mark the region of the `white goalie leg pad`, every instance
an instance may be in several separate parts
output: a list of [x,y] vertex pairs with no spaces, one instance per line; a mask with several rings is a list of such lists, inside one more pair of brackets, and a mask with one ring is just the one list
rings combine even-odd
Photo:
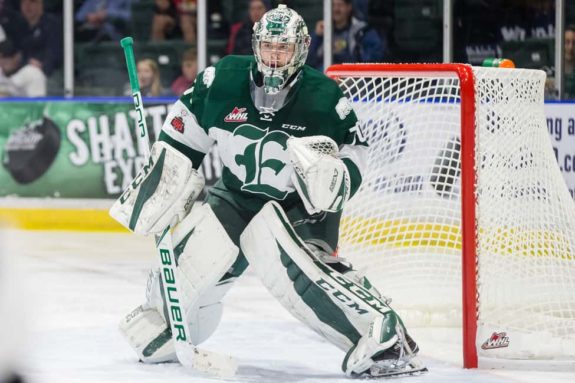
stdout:
[[164,142],[158,141],[152,147],[149,162],[145,165],[112,207],[109,212],[112,217],[128,229],[139,234],[159,234],[169,225],[173,225],[182,220],[189,212],[194,202],[202,191],[205,182],[203,176],[194,169],[190,160],[183,154]]
[[266,287],[281,304],[297,318],[325,337],[332,343],[345,351],[350,349],[368,329],[370,324],[377,315],[396,315],[387,305],[367,290],[329,267],[319,260],[294,231],[281,207],[276,202],[268,202],[252,220],[241,235],[241,247],[251,266]]
[[[180,295],[187,314],[191,340],[193,344],[197,345],[204,341],[214,332],[220,321],[223,307],[220,301],[232,285],[233,279],[229,279],[219,282],[232,265],[237,257],[239,250],[228,236],[209,205],[205,204],[196,204],[190,213],[174,230],[172,238],[175,247],[180,254],[176,271]],[[137,308],[121,322],[120,327],[122,333],[143,362],[154,363],[177,360],[175,354],[169,326],[165,319],[166,315],[164,301],[161,293],[159,271],[155,271],[150,274],[146,293],[147,302],[141,309]],[[130,316],[134,319],[127,320]]]
[[343,161],[336,156],[339,150],[335,142],[327,136],[312,136],[299,138],[291,137],[287,142],[288,151],[294,170],[292,174],[292,181],[309,214],[314,214],[322,211],[335,212],[342,210],[344,205],[350,197],[350,179],[348,170]]

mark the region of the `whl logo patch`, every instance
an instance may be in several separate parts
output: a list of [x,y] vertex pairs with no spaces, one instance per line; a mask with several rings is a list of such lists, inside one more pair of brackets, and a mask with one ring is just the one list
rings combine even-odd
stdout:
[[510,342],[506,332],[502,332],[498,333],[494,332],[489,339],[484,342],[481,347],[484,350],[500,348],[508,347]]
[[231,113],[230,113],[224,118],[224,122],[246,122],[248,119],[248,113],[246,112],[246,108],[242,108],[234,107],[234,108]]

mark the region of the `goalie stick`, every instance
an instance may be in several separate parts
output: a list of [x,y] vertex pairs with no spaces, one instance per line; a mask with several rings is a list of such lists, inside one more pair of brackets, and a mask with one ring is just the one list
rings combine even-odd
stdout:
[[[170,324],[176,355],[180,363],[187,368],[222,378],[231,378],[237,369],[237,363],[234,358],[198,348],[192,344],[185,309],[182,304],[175,272],[176,265],[171,235],[170,226],[167,226],[161,235],[156,237],[156,246],[160,259],[160,266],[163,292],[165,297],[168,311],[170,317],[166,319]],[[133,50],[133,40],[130,36],[121,40],[121,45],[124,51],[132,94],[137,117],[137,125],[140,137],[146,141],[146,156],[150,155],[150,145],[142,100]]]

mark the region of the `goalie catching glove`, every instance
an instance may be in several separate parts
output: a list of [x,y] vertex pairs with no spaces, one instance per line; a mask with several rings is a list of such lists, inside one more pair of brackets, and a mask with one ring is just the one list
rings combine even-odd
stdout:
[[341,159],[337,158],[338,148],[336,143],[330,138],[326,136],[311,136],[300,138],[291,137],[287,142],[288,151],[294,170],[292,180],[298,193],[302,199],[308,213],[315,214],[322,211],[335,212],[342,210],[345,203],[350,197],[350,178],[347,168]]
[[203,176],[192,167],[192,162],[184,155],[164,142],[155,142],[152,147],[149,162],[145,165],[123,193],[110,209],[110,215],[129,230],[139,234],[157,234],[162,232],[168,225],[172,226],[181,221],[190,211],[194,202],[202,191],[205,183]]

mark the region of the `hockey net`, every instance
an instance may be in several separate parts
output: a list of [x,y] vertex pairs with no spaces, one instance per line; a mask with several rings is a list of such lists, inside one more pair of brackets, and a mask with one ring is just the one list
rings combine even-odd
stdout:
[[360,191],[346,205],[340,233],[340,254],[362,269],[383,294],[393,299],[392,305],[402,316],[408,326],[463,326],[463,352],[465,367],[477,367],[477,358],[575,360],[575,206],[560,173],[546,128],[543,100],[545,74],[540,71],[518,69],[480,68],[456,64],[347,64],[331,66],[327,74],[337,81],[353,105],[370,145],[368,164]]

